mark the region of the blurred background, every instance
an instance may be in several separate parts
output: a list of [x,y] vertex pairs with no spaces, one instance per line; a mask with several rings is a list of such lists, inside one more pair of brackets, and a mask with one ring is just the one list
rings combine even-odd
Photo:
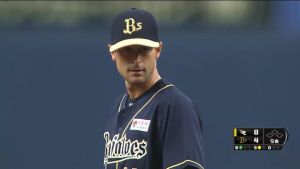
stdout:
[[[205,152],[208,169],[222,168],[227,169],[296,169],[300,168],[299,127],[300,97],[299,60],[300,50],[300,1],[167,1],[111,1],[0,1],[0,169],[103,169],[104,138],[103,134],[107,111],[117,97],[125,91],[124,82],[117,72],[114,64],[111,60],[107,47],[110,40],[110,25],[113,18],[120,12],[133,7],[149,10],[158,19],[160,38],[164,44],[162,55],[158,62],[159,73],[174,84],[199,104],[203,115]],[[281,151],[233,151],[233,131],[234,127],[287,127],[290,134],[290,139]]]

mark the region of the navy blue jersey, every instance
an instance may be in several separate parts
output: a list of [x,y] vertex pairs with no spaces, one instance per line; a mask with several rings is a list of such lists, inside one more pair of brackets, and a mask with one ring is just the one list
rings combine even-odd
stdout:
[[104,134],[105,143],[104,164],[107,169],[182,169],[193,168],[204,169],[204,164],[202,134],[202,122],[200,116],[198,107],[185,95],[174,86],[163,79],[157,82],[147,91],[142,96],[130,101],[127,93],[120,97],[117,101],[111,112],[109,112],[109,116]]

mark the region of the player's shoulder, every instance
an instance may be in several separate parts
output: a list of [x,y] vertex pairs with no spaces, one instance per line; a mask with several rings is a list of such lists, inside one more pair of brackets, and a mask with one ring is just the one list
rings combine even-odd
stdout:
[[172,121],[179,123],[189,123],[196,120],[200,124],[201,122],[202,114],[198,105],[192,98],[187,95],[174,85],[163,91],[157,101],[157,112],[159,112],[157,117],[161,119],[161,123],[165,123],[165,119],[172,119]]
[[[196,110],[196,108],[198,112],[198,104],[195,103],[193,99],[192,99],[173,84],[173,86],[168,88],[165,90],[161,92],[157,101],[158,106],[161,107],[176,109],[180,109],[191,110],[191,109]],[[168,83],[171,84],[173,83]]]
[[173,84],[169,82],[168,83],[168,84],[172,84],[172,87],[168,87],[170,88],[162,92],[160,97],[162,98],[161,101],[162,104],[173,103],[177,103],[192,104],[195,102],[188,96]]

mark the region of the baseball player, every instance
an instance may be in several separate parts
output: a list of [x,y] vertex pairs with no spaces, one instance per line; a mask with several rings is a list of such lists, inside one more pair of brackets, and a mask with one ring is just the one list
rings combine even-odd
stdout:
[[162,48],[162,42],[159,40],[156,22],[152,14],[144,10],[133,8],[117,15],[113,21],[111,29],[111,43],[108,45],[112,60],[115,62],[119,73],[124,78],[127,91],[118,98],[109,113],[106,128],[104,134],[105,143],[104,164],[106,169],[194,169],[204,169],[203,143],[202,140],[202,122],[199,114],[199,110],[192,100],[165,79],[160,77],[157,67],[157,60],[160,56]]

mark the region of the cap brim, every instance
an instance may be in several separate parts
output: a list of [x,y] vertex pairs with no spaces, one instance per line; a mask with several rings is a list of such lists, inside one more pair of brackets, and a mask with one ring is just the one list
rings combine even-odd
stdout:
[[110,47],[110,52],[112,52],[123,47],[133,45],[140,45],[150,47],[159,47],[159,42],[156,42],[148,39],[138,38],[132,38],[134,39],[129,39],[123,40],[115,44]]

